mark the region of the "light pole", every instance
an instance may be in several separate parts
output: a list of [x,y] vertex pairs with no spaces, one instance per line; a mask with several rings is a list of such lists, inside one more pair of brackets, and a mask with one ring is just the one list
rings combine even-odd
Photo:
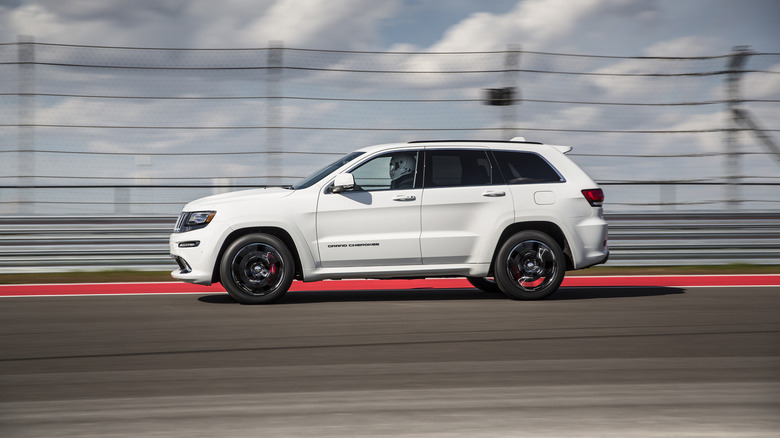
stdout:
[[501,107],[501,118],[502,134],[503,140],[508,140],[514,137],[516,131],[514,126],[517,116],[517,112],[515,104],[520,102],[520,91],[517,87],[517,79],[521,49],[518,45],[510,45],[507,50],[504,63],[503,78],[503,88],[491,88],[485,89],[485,98],[484,103],[491,106],[497,106]]

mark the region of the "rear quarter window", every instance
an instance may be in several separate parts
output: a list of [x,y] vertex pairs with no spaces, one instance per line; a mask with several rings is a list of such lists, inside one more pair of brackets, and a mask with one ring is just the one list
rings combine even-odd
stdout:
[[540,155],[530,152],[494,151],[494,155],[507,184],[533,184],[563,182],[564,180],[557,170]]

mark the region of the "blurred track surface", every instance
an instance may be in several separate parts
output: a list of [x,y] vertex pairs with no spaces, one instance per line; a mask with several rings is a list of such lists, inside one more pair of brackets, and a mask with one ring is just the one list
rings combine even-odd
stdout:
[[632,436],[772,437],[780,428],[780,287],[566,287],[544,302],[519,302],[469,288],[375,291],[301,291],[288,293],[278,305],[240,306],[224,294],[10,298],[0,301],[0,437],[110,437],[443,436],[623,437]]
[[[132,283],[104,283],[28,284],[12,284],[0,285],[0,297],[31,296],[125,295],[140,294],[198,293],[226,292],[219,282],[208,286],[196,285],[180,282],[168,282]],[[679,287],[712,286],[732,287],[737,286],[780,286],[780,274],[752,274],[750,275],[658,275],[602,276],[571,276],[564,278],[563,287]],[[397,280],[347,280],[307,282],[294,281],[290,291],[345,291],[431,289],[460,289],[474,287],[464,278],[433,278],[429,279]]]

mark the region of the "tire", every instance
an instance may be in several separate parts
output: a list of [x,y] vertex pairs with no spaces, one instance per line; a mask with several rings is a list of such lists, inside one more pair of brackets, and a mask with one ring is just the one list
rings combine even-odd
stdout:
[[502,291],[498,286],[494,278],[490,277],[467,277],[467,280],[475,287],[483,291],[493,293],[501,293]]
[[295,272],[295,263],[291,252],[281,240],[269,234],[256,233],[243,236],[231,243],[220,260],[220,273],[222,285],[233,298],[243,304],[261,304],[270,303],[282,297],[288,290],[293,280]]
[[501,290],[511,298],[519,300],[536,300],[546,298],[557,290],[564,278],[566,266],[564,256],[559,244],[547,234],[537,231],[522,231],[512,236],[504,242],[496,257],[495,266],[495,275],[496,281]]

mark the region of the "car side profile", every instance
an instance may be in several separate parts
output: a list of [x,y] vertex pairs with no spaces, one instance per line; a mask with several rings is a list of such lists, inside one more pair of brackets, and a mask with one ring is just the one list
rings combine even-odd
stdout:
[[544,299],[558,289],[567,270],[581,269],[605,262],[608,257],[607,224],[603,217],[603,190],[565,154],[572,148],[524,141],[521,137],[509,141],[423,141],[378,145],[356,150],[292,186],[254,189],[212,196],[192,201],[183,208],[170,239],[170,254],[179,266],[171,275],[181,281],[208,285],[219,281],[235,300],[248,304],[270,303],[286,293],[294,279],[308,282],[327,279],[465,277],[479,289],[503,293],[516,300]]

